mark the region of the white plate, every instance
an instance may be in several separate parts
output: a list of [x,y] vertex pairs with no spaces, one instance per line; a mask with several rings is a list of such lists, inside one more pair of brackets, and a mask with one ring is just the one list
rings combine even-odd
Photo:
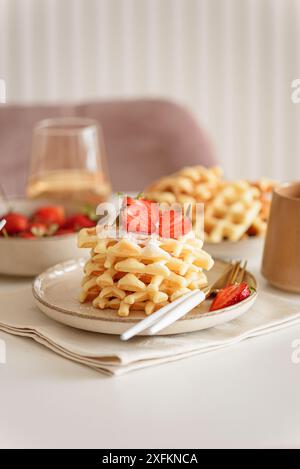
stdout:
[[237,241],[223,241],[219,243],[212,243],[204,242],[204,248],[213,258],[217,258],[225,260],[234,259],[260,259],[262,256],[264,244],[264,237],[255,237],[251,237]]
[[[75,260],[58,264],[37,277],[33,284],[33,295],[38,306],[46,315],[59,322],[76,328],[100,333],[113,334],[121,334],[136,322],[146,317],[143,312],[134,311],[128,318],[122,318],[118,316],[116,310],[102,310],[95,308],[90,304],[80,304],[78,298],[84,260]],[[205,301],[201,306],[196,308],[186,316],[157,334],[165,335],[191,332],[213,327],[232,320],[245,313],[254,303],[257,297],[256,292],[245,300],[235,305],[212,312],[208,312],[210,301]],[[229,265],[225,262],[216,260],[213,268],[208,274],[209,282],[220,276]],[[247,272],[245,280],[253,287],[257,287],[256,281],[253,275]],[[140,335],[148,335],[146,331]]]

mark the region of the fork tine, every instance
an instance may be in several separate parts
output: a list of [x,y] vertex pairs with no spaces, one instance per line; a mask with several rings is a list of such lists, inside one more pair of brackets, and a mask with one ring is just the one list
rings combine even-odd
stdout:
[[229,284],[231,283],[231,279],[236,268],[236,266],[237,262],[235,261],[233,262],[232,263],[232,268],[229,273],[228,280],[227,278],[227,283]]
[[237,282],[237,279],[241,268],[240,265],[241,263],[239,262],[236,268],[232,277],[231,282],[233,284]]
[[228,281],[227,283],[230,284],[234,283],[235,280],[240,268],[241,261],[237,261],[233,264],[233,268],[229,276]]
[[227,280],[227,284],[231,284],[231,281],[233,276],[236,269],[236,265],[237,265],[235,261],[232,265],[232,268],[230,272]]
[[244,261],[239,273],[239,275],[238,275],[240,279],[238,282],[239,283],[243,282],[245,275],[247,265],[247,261]]

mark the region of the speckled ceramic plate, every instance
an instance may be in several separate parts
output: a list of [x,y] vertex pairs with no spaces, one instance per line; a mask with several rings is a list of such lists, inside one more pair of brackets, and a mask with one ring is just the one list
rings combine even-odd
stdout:
[[[144,313],[136,311],[126,318],[119,317],[116,311],[108,309],[102,310],[95,308],[90,303],[80,304],[78,298],[84,260],[75,260],[58,264],[38,276],[33,283],[33,295],[39,309],[52,319],[69,326],[84,330],[109,334],[121,334],[135,323],[145,317]],[[247,312],[255,302],[257,296],[257,292],[240,303],[214,312],[208,312],[210,301],[206,301],[187,315],[159,333],[159,335],[167,335],[191,332],[213,327],[232,320]],[[227,262],[216,260],[214,266],[208,274],[209,283],[213,282],[229,267]],[[257,288],[255,277],[247,271],[245,279],[252,287]],[[147,335],[146,331],[140,335]]]

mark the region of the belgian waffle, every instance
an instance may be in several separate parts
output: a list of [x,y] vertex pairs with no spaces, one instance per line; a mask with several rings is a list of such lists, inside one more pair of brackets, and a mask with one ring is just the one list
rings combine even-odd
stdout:
[[191,290],[203,288],[208,284],[204,270],[209,270],[213,264],[212,257],[202,249],[202,241],[191,237],[184,237],[180,239],[150,239],[137,243],[133,237],[119,239],[98,239],[95,228],[81,230],[78,237],[78,245],[82,248],[92,248],[90,258],[85,264],[80,297],[81,302],[92,301],[94,306],[103,309],[117,309],[120,316],[128,316],[131,310],[143,311],[148,315],[168,303],[173,301]]
[[[266,231],[273,189],[276,184],[273,180],[263,178],[255,182],[251,182],[243,180],[230,182],[222,178],[222,170],[218,167],[206,168],[202,166],[185,167],[176,173],[155,182],[145,190],[145,196],[157,202],[178,203],[182,204],[186,202],[191,203],[193,208],[199,202],[205,204],[204,217],[204,236],[206,241],[213,242],[219,242],[225,239],[235,241],[250,236],[263,236]],[[192,213],[195,223],[195,209]]]

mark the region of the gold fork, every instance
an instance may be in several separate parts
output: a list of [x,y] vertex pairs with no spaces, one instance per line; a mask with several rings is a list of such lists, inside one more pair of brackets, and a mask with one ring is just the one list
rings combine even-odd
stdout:
[[242,282],[245,276],[246,269],[247,265],[247,261],[242,262],[239,260],[233,263],[228,270],[211,285],[205,288],[203,291],[205,293],[206,299],[210,297],[217,294],[222,288],[229,284],[240,283]]
[[[205,300],[213,292],[218,292],[218,287],[222,288],[230,282],[233,283],[243,278],[245,273],[246,263],[241,266],[241,260],[235,263],[210,286],[204,290],[200,291],[195,290],[189,297],[182,300],[180,304],[172,307],[160,318],[149,327],[148,331],[149,335],[153,335],[172,324],[179,319],[187,314]],[[162,312],[164,308],[161,308],[160,312]]]

